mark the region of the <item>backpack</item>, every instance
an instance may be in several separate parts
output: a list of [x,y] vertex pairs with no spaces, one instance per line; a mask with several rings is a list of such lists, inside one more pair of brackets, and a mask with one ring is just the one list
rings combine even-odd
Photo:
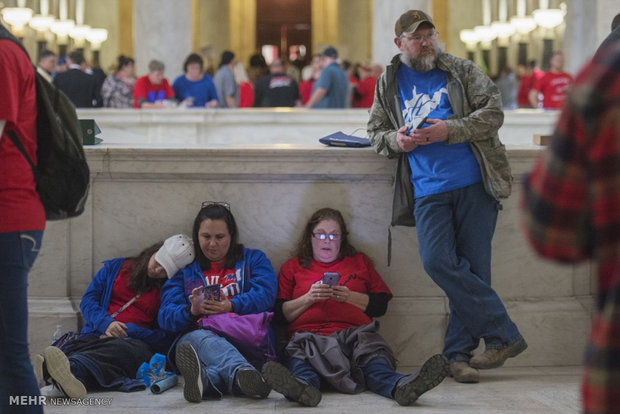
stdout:
[[[83,136],[74,105],[67,96],[40,75],[34,67],[35,79],[37,115],[36,121],[37,131],[37,165],[29,157],[15,131],[6,130],[7,135],[26,159],[32,169],[38,194],[45,209],[47,220],[58,220],[79,216],[84,210],[90,183],[90,173],[82,145]],[[24,48],[7,30],[0,26],[0,39],[8,39],[17,43],[28,56]]]

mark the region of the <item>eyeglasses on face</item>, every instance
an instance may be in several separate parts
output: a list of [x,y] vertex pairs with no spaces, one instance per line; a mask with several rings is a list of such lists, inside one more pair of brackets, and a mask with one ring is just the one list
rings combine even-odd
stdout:
[[438,31],[433,31],[433,33],[426,35],[416,34],[404,35],[406,34],[401,35],[401,39],[405,38],[415,43],[420,43],[424,41],[429,41],[437,39],[438,35]]
[[330,241],[334,241],[342,239],[341,238],[341,234],[337,233],[328,234],[322,233],[312,233],[313,237],[319,240],[324,240],[329,239]]
[[207,207],[215,205],[222,206],[228,210],[230,211],[231,205],[230,207],[230,203],[226,202],[216,201],[203,201],[201,205],[201,209]]

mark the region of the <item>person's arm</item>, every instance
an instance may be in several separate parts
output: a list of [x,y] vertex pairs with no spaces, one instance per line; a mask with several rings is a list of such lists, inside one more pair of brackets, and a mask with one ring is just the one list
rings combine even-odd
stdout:
[[[158,314],[158,324],[163,329],[172,332],[178,332],[183,331],[191,327],[196,321],[200,315],[191,315],[191,304],[185,295],[184,284],[184,274],[192,269],[186,269],[178,273],[166,282],[161,290],[161,305]],[[194,264],[189,265],[194,267]]]
[[298,318],[301,315],[316,302],[326,300],[333,297],[333,288],[329,285],[318,282],[310,286],[312,287],[303,295],[297,298],[287,301],[282,304],[282,308],[283,314],[287,321],[291,322]]
[[463,105],[472,108],[472,112],[461,118],[448,119],[444,121],[448,129],[447,145],[465,142],[481,141],[486,140],[494,136],[502,125],[504,118],[502,107],[501,95],[499,89],[487,75],[476,65],[469,61],[459,71],[461,75],[460,80],[465,92]]
[[395,116],[395,111],[400,109],[395,108],[396,102],[394,96],[386,96],[385,92],[387,88],[386,71],[380,77],[376,85],[374,101],[370,110],[369,119],[367,125],[367,132],[371,143],[377,153],[392,158],[404,151],[399,145],[398,140],[398,130],[403,127]]
[[326,94],[327,90],[321,87],[317,87],[306,104],[305,105],[306,108],[311,108],[315,106]]
[[247,251],[243,253],[246,256],[245,271],[249,271],[250,275],[243,280],[246,285],[243,292],[231,299],[234,312],[240,314],[248,314],[257,313],[273,309],[277,292],[277,279],[272,265],[270,261],[262,251],[256,250]]
[[537,90],[533,89],[529,91],[528,98],[530,103],[533,108],[538,108],[538,97],[539,93]]
[[226,96],[225,99],[228,107],[230,108],[234,108],[236,107],[236,103],[234,95],[232,96]]
[[[117,272],[113,271],[111,262],[106,262],[102,268],[97,273],[84,294],[80,303],[80,309],[83,317],[88,325],[92,326],[96,329],[98,334],[104,334],[110,324],[116,321],[107,313],[107,309],[104,308],[101,302],[106,290],[108,282],[108,278],[116,276]],[[118,268],[120,271],[120,264]]]
[[338,285],[333,287],[333,291],[331,299],[340,302],[344,303],[348,303],[360,309],[365,312],[368,306],[369,302],[369,295],[364,293],[357,292],[349,290],[346,286],[342,286]]

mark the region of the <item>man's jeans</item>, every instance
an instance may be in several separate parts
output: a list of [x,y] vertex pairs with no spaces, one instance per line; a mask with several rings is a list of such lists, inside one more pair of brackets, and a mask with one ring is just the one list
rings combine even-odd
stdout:
[[443,193],[416,198],[414,209],[421,260],[426,271],[438,286],[442,288],[449,299],[450,317],[445,337],[444,355],[451,361],[468,361],[473,350],[477,348],[480,338],[484,338],[487,349],[500,349],[513,344],[521,338],[518,328],[510,319],[500,298],[491,287],[491,243],[498,215],[499,203],[486,193],[481,182],[466,187]]
[[233,394],[234,388],[234,379],[236,374],[239,369],[255,369],[241,354],[237,349],[224,338],[217,335],[208,330],[198,329],[183,335],[179,340],[178,344],[185,342],[190,343],[195,350],[201,363],[202,369],[202,373],[207,375],[209,382],[208,387],[203,388],[203,396],[209,394],[216,394],[221,397],[224,391]]
[[[37,404],[40,391],[31,365],[27,339],[28,307],[27,297],[28,273],[38,254],[40,248],[43,231],[26,231],[20,232],[0,233],[0,412],[23,413],[43,413],[43,407]],[[14,400],[21,396],[28,396],[33,397],[22,406]],[[12,396],[14,401],[9,401]]]
[[[389,362],[384,357],[376,357],[367,362],[362,369],[366,381],[366,385],[369,390],[388,398],[393,398],[393,391],[398,381],[406,375],[396,373]],[[302,380],[318,389],[321,387],[321,377],[308,362],[299,358],[288,358],[288,368],[295,377]]]

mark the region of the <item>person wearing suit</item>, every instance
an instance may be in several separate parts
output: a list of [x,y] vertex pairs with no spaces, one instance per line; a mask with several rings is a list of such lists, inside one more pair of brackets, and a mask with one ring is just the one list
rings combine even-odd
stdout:
[[60,73],[55,77],[53,82],[55,86],[67,95],[67,96],[77,108],[88,108],[98,106],[98,98],[99,94],[97,88],[97,82],[94,76],[85,72],[87,66],[82,52],[78,51],[73,51],[68,55],[69,69],[65,73]]

